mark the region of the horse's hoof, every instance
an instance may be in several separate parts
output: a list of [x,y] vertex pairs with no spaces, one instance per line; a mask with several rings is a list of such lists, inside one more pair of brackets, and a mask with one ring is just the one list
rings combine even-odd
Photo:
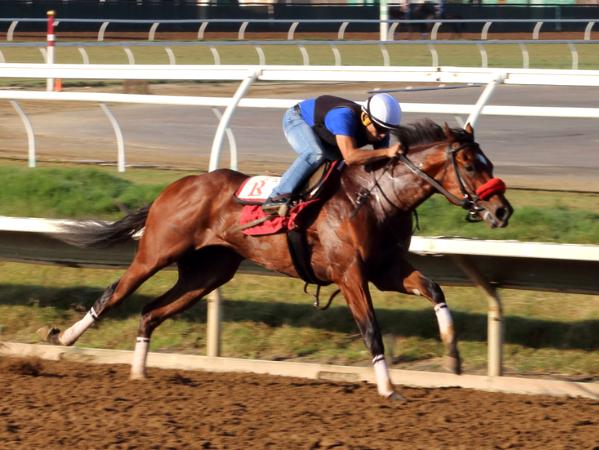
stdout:
[[129,380],[131,381],[135,381],[146,380],[146,374],[144,373],[130,373]]
[[461,363],[461,359],[459,357],[447,356],[445,358],[445,366],[447,370],[454,374],[459,375],[462,373]]
[[38,336],[44,341],[54,345],[61,345],[61,342],[59,341],[60,329],[53,327],[44,326],[38,329],[37,332]]
[[386,397],[388,400],[397,401],[406,401],[406,398],[394,391],[389,395]]

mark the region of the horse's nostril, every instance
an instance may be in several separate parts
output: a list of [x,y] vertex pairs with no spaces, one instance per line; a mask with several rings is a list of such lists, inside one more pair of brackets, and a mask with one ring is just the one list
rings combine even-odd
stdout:
[[507,212],[506,208],[500,207],[495,211],[495,215],[498,220],[504,220],[507,216]]

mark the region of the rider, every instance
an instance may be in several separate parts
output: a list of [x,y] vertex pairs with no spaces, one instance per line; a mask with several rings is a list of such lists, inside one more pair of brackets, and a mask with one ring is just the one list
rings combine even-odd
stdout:
[[[401,115],[401,109],[398,103],[390,94],[378,93],[371,96],[362,107],[355,102],[338,97],[327,95],[305,100],[286,111],[283,120],[283,128],[285,136],[292,147],[299,156],[283,175],[278,186],[274,188],[269,198],[263,205],[263,209],[268,210],[276,209],[289,202],[291,198],[314,171],[326,160],[344,160],[347,165],[365,164],[381,159],[394,157],[401,149],[400,144],[389,146],[390,138],[389,131],[399,126]],[[362,151],[358,149],[368,144],[372,144],[374,150]]]

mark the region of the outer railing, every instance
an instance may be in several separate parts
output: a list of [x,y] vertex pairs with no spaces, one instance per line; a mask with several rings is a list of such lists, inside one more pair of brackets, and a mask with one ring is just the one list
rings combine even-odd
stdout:
[[[531,24],[531,39],[539,39],[543,24],[557,24],[558,29],[562,24],[579,24],[586,26],[580,36],[585,40],[589,40],[594,26],[599,19],[588,18],[574,19],[545,19],[541,20],[531,19],[435,19],[409,20],[345,19],[200,19],[178,20],[147,20],[58,18],[56,23],[94,24],[99,25],[97,36],[97,41],[103,41],[107,30],[110,24],[148,25],[147,40],[154,40],[158,29],[160,25],[197,25],[197,39],[204,39],[206,31],[210,25],[227,25],[238,24],[237,39],[244,40],[250,24],[289,25],[287,32],[287,39],[292,41],[301,24],[338,24],[337,39],[344,39],[350,25],[373,25],[373,32],[386,28],[387,33],[382,35],[382,40],[392,40],[395,34],[402,26],[423,25],[431,25],[430,39],[435,41],[443,26],[463,26],[469,24],[477,24],[481,25],[480,40],[486,40],[494,24]],[[17,26],[21,23],[45,23],[46,19],[32,18],[1,18],[0,22],[10,23],[7,32],[7,40],[12,42]]]
[[[527,19],[502,19],[490,20],[484,19],[450,20],[387,20],[387,11],[382,1],[380,20],[314,19],[297,20],[293,19],[214,19],[192,20],[144,20],[68,19],[56,20],[53,10],[48,12],[53,29],[62,22],[101,24],[97,37],[98,45],[106,45],[103,38],[110,23],[139,25],[144,24],[151,25],[148,34],[148,43],[154,41],[159,24],[199,24],[197,39],[201,41],[209,24],[223,25],[240,24],[236,42],[208,42],[215,64],[220,64],[220,57],[216,45],[235,45],[242,42],[254,46],[258,59],[258,64],[266,65],[265,56],[261,45],[287,44],[291,43],[298,46],[304,65],[309,64],[309,55],[306,49],[306,45],[330,45],[336,65],[341,65],[341,55],[337,46],[343,44],[355,44],[362,45],[379,41],[344,42],[346,30],[350,24],[371,24],[379,26],[380,48],[384,66],[390,64],[388,49],[381,43],[396,44],[426,44],[431,55],[431,66],[439,65],[438,51],[435,45],[471,44],[476,45],[481,57],[481,67],[488,67],[488,57],[485,45],[510,44],[518,44],[522,54],[522,68],[529,68],[529,56],[527,44],[564,44],[568,46],[571,56],[571,69],[578,69],[579,56],[576,45],[594,43],[591,39],[591,33],[596,19],[547,19],[542,21]],[[247,28],[251,22],[271,25],[290,24],[287,34],[287,41],[260,41],[244,42]],[[295,33],[300,23],[315,24],[339,24],[336,40],[328,40],[320,43],[316,41],[295,41]],[[489,32],[494,23],[535,24],[529,40],[488,40]],[[544,23],[553,23],[560,29],[562,23],[586,25],[580,39],[558,40],[540,40],[540,32]],[[445,24],[456,27],[468,24],[482,24],[480,40],[438,40],[439,29]],[[428,40],[395,40],[395,33],[399,25],[411,27],[415,25],[431,25],[431,31]],[[0,19],[0,22],[10,22],[6,38],[9,43],[14,40],[14,33],[19,22],[41,23],[47,19],[23,18],[25,19]],[[119,43],[113,44],[123,48],[131,65],[135,62],[130,47],[141,43]],[[179,42],[163,42],[157,45],[164,46],[171,64],[175,64],[175,56],[169,45],[183,45]],[[85,64],[90,60],[85,48],[92,43],[71,43],[67,45],[76,45]],[[44,49],[40,47],[43,57],[47,58]],[[0,51],[0,61],[4,61],[4,56]],[[36,46],[36,43],[28,43],[27,46]]]
[[176,66],[158,65],[79,65],[10,64],[0,64],[0,78],[105,79],[225,80],[242,81],[233,98],[143,95],[71,92],[51,92],[8,90],[0,90],[0,97],[10,101],[22,120],[28,139],[29,167],[36,166],[35,136],[34,129],[25,112],[16,100],[79,101],[99,103],[110,121],[117,141],[118,169],[124,172],[126,165],[124,143],[119,123],[106,103],[126,103],[225,107],[213,141],[210,159],[210,171],[218,167],[225,136],[230,141],[232,168],[236,169],[237,156],[235,142],[229,127],[230,121],[237,107],[272,108],[288,108],[299,101],[292,99],[275,99],[243,98],[248,89],[256,80],[271,81],[360,81],[464,83],[479,83],[486,86],[474,105],[447,104],[401,103],[404,112],[457,114],[463,125],[468,122],[474,126],[481,114],[489,115],[584,118],[599,118],[599,108],[504,106],[487,105],[498,84],[592,86],[599,86],[599,71],[496,69],[459,68],[449,67],[342,67],[320,66],[207,66],[182,65]]
[[[263,46],[292,46],[297,48],[302,59],[303,65],[310,65],[310,54],[307,48],[314,47],[330,47],[335,66],[343,66],[343,59],[338,47],[365,46],[375,46],[380,51],[380,61],[382,66],[391,66],[389,47],[395,45],[416,45],[425,46],[430,54],[432,68],[439,65],[439,52],[436,46],[475,45],[480,55],[480,67],[485,68],[489,66],[488,46],[518,46],[522,57],[522,68],[528,69],[530,65],[529,45],[562,45],[567,46],[570,53],[570,65],[573,70],[578,70],[580,58],[577,45],[599,45],[599,40],[590,40],[560,39],[546,40],[525,39],[517,40],[512,39],[500,40],[390,40],[383,42],[368,40],[335,41],[327,40],[298,40],[290,41],[268,40],[220,41],[128,41],[94,42],[59,41],[55,43],[56,47],[66,48],[73,47],[77,48],[84,64],[90,62],[90,57],[86,49],[90,47],[117,47],[122,49],[126,56],[129,64],[135,64],[135,57],[131,48],[148,47],[159,47],[164,48],[169,64],[176,64],[176,57],[172,47],[208,47],[215,65],[221,65],[222,59],[218,47],[249,46],[254,48],[256,55],[256,63],[260,65],[266,65],[267,61]],[[8,42],[0,44],[0,62],[6,62],[2,49],[14,47],[23,48],[38,48],[43,61],[47,61],[46,48],[46,42]],[[287,57],[294,57],[290,53]]]
[[[484,291],[488,301],[488,373],[492,376],[502,375],[502,351],[504,328],[501,300],[497,292],[497,288],[509,288],[558,291],[591,294],[599,294],[599,245],[573,245],[504,241],[491,241],[422,237],[413,237],[408,260],[438,283],[454,285],[477,286]],[[80,267],[127,267],[131,261],[135,250],[134,241],[104,249],[82,249],[70,246],[47,235],[62,232],[64,225],[73,222],[57,220],[5,217],[0,217],[0,259],[31,263],[49,263]],[[220,314],[210,313],[209,307],[208,324],[208,356],[218,356],[219,345],[220,335],[209,330],[219,330]],[[253,264],[243,263],[241,271],[265,275],[277,275]],[[214,298],[208,298],[209,306],[214,302]]]

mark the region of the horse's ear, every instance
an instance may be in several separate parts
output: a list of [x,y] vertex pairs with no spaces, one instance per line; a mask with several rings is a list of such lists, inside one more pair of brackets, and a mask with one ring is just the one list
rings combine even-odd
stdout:
[[445,135],[448,140],[448,141],[453,142],[455,139],[453,132],[446,122],[444,124],[444,131]]
[[472,136],[473,139],[474,137],[474,130],[469,121],[465,126],[464,129],[466,132],[468,134]]

